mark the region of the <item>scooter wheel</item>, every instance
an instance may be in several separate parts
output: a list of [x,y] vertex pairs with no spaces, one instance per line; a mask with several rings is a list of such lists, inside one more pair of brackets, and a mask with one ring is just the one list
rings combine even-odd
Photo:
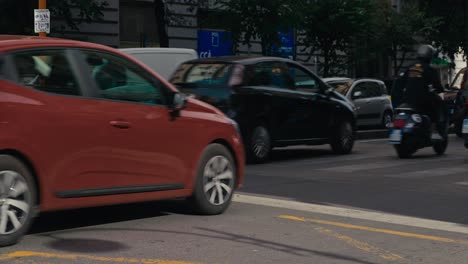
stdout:
[[401,159],[405,159],[409,158],[413,155],[414,151],[410,149],[409,148],[402,145],[395,145],[395,149],[399,158]]
[[437,155],[443,155],[445,152],[447,148],[448,144],[448,140],[447,139],[445,140],[440,142],[434,143],[433,148]]

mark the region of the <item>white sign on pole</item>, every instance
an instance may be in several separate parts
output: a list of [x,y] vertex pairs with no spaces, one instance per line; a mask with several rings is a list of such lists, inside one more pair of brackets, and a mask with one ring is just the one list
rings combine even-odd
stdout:
[[34,9],[34,17],[35,29],[35,33],[46,32],[46,33],[50,33],[50,11],[47,9]]

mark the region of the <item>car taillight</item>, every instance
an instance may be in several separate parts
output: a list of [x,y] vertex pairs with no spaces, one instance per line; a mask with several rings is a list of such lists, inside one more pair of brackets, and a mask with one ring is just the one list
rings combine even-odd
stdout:
[[464,106],[468,106],[468,101],[465,101],[464,104]]
[[403,128],[405,125],[405,119],[396,119],[395,121],[394,119],[393,126],[395,128]]

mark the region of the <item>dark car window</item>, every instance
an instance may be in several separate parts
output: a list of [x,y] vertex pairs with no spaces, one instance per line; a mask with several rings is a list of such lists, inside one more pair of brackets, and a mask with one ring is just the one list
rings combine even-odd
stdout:
[[[369,96],[368,85],[367,87],[366,83],[357,83],[352,92],[352,99],[359,99],[368,98]],[[362,94],[360,96],[356,96],[357,92],[358,93]]]
[[319,92],[320,90],[320,83],[318,79],[314,76],[305,70],[293,64],[289,64],[289,68],[288,72],[291,77],[293,80],[295,89],[297,89],[314,92]]
[[124,101],[161,105],[165,105],[165,100],[162,85],[156,78],[152,78],[146,71],[130,61],[123,58],[105,53],[84,51],[85,60],[89,68],[89,72],[99,89],[99,96],[103,98]]
[[64,50],[47,50],[41,51],[33,50],[35,51],[30,51],[13,54],[13,61],[14,61],[19,84],[43,91],[57,94],[72,95],[80,95],[81,93],[77,80]]
[[345,96],[348,94],[349,90],[352,86],[353,85],[353,81],[349,81],[345,82],[338,82],[328,83],[335,88],[335,91]]
[[356,95],[355,97],[356,92],[361,92],[361,95],[357,98],[361,99],[366,98],[379,97],[383,95],[382,90],[382,89],[379,83],[375,82],[362,82],[358,84],[357,84],[353,90],[352,99],[357,99]]
[[223,86],[227,85],[230,77],[233,64],[229,63],[224,63],[218,62],[216,63],[187,63],[180,65],[171,77],[170,82],[176,85],[187,85],[191,87],[208,87]]
[[366,85],[368,88],[368,97],[378,97],[382,96],[382,90],[380,86],[377,82],[370,82],[366,83]]
[[279,88],[285,88],[294,89],[294,82],[287,73],[287,69],[285,64],[281,62],[262,62],[256,64],[252,67],[253,66],[249,67],[249,76],[247,81],[247,85],[252,86],[263,86]]
[[0,79],[2,79],[6,78],[6,70],[4,64],[5,66],[5,60],[4,56],[0,55]]
[[381,94],[384,95],[388,95],[389,93],[388,94],[388,90],[386,86],[386,85],[381,83],[380,86],[381,90]]
[[6,65],[5,67],[6,63],[5,56],[0,55],[0,80],[3,79],[8,79],[6,71]]

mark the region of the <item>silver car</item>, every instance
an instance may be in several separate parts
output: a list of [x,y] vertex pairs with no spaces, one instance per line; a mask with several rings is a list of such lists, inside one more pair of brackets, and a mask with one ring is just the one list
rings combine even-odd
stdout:
[[377,126],[386,127],[392,122],[393,116],[393,109],[390,97],[384,82],[376,79],[356,79],[337,77],[332,78],[323,78],[324,82],[335,88],[335,90],[345,96],[355,104],[357,115],[357,126]]

